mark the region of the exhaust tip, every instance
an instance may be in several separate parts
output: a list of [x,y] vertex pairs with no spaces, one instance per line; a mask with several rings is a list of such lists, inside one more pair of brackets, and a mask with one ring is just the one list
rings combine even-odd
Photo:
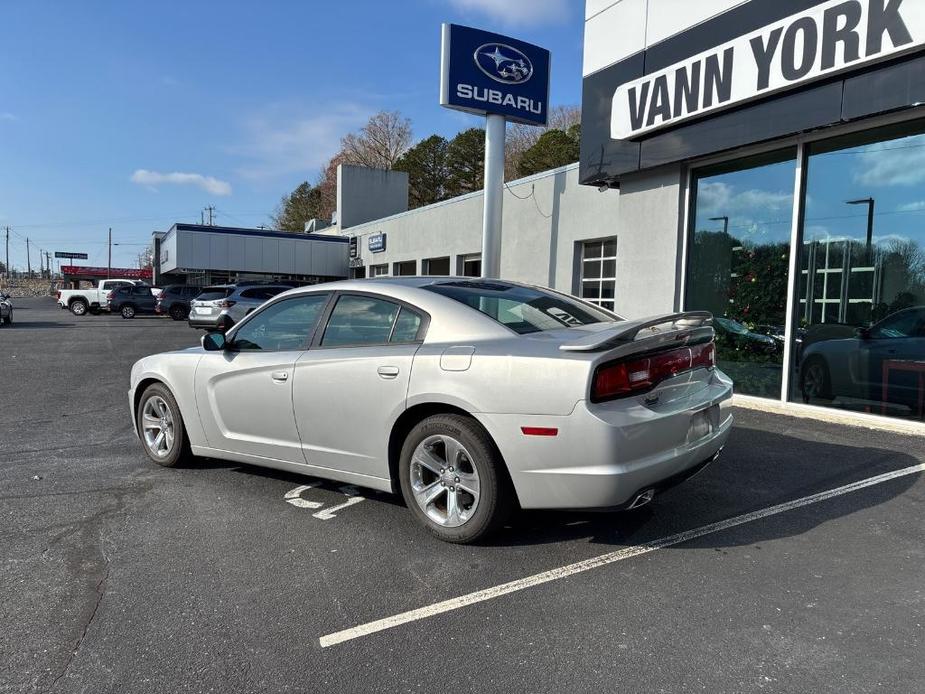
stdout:
[[654,499],[655,490],[650,488],[639,493],[633,500],[627,508],[627,510],[635,509],[646,505]]

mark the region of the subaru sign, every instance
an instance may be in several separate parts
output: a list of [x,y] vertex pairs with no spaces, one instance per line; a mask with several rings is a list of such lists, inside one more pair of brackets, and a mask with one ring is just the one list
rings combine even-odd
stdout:
[[543,126],[547,124],[550,54],[548,50],[508,37],[459,25],[443,24],[442,30],[441,73],[441,91],[440,104],[449,108],[480,114],[498,114],[512,121]]
[[382,231],[368,236],[368,250],[373,253],[378,253],[386,250],[386,235]]

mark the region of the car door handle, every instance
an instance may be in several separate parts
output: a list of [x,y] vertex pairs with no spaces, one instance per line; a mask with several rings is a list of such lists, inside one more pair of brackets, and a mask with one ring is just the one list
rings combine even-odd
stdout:
[[393,379],[397,377],[399,373],[399,368],[394,366],[380,366],[377,370],[377,374],[384,379]]
[[272,380],[279,383],[283,383],[287,381],[289,376],[288,372],[282,371],[276,371],[271,374]]

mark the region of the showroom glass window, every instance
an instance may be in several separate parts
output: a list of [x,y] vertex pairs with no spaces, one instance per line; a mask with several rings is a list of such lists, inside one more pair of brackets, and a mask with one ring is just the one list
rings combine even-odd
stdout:
[[796,149],[789,149],[696,171],[686,281],[685,304],[687,310],[710,310],[714,316],[718,365],[733,378],[737,392],[749,395],[779,398],[781,393],[784,337],[785,333],[789,250],[791,233]]
[[616,256],[617,242],[616,238],[581,243],[581,264],[580,297],[613,312],[614,306],[616,279]]
[[806,200],[799,247],[799,278],[795,300],[794,369],[790,399],[873,414],[922,419],[925,396],[925,138],[923,123],[914,128],[904,125],[831,139],[808,146]]

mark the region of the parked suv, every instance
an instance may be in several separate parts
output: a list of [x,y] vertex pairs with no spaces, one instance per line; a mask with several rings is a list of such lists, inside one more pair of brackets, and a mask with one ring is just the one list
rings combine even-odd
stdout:
[[110,312],[119,313],[126,319],[134,318],[136,314],[155,314],[156,299],[149,286],[145,285],[118,287],[108,294],[107,301]]
[[290,285],[278,284],[240,284],[238,285],[220,285],[204,288],[201,294],[190,302],[189,326],[196,328],[225,331],[231,327],[245,316],[271,298],[282,292],[292,288]]
[[169,315],[174,321],[185,320],[189,314],[191,300],[201,293],[202,288],[197,286],[177,285],[171,285],[164,288],[157,300],[155,308],[155,312],[162,315]]

